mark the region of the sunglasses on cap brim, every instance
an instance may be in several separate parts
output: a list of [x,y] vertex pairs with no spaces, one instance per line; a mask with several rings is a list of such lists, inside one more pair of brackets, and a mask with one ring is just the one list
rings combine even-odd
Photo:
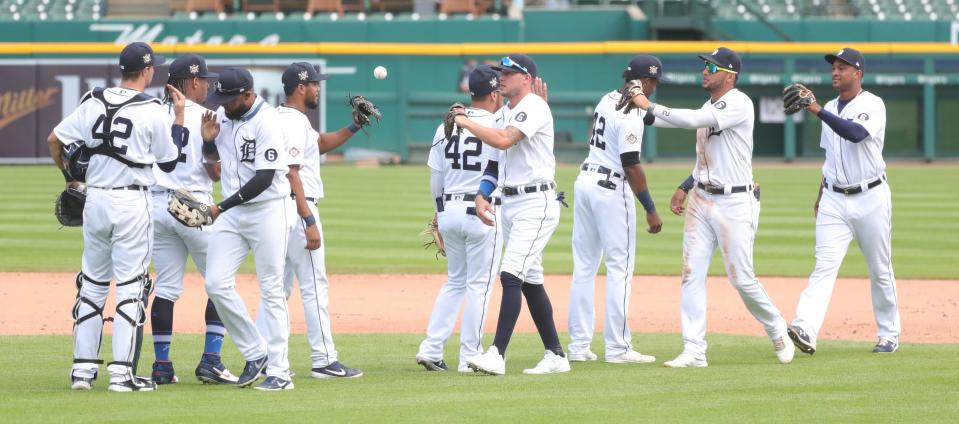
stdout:
[[710,74],[714,74],[718,72],[725,72],[733,74],[738,74],[738,72],[720,67],[712,62],[707,61],[705,64],[705,68]]
[[247,89],[243,87],[239,87],[231,89],[223,89],[221,84],[218,80],[215,84],[215,88],[216,92],[226,95],[235,95],[244,93]]
[[501,59],[501,65],[506,68],[504,71],[508,71],[521,72],[528,75],[530,73],[526,67],[520,65],[507,56]]

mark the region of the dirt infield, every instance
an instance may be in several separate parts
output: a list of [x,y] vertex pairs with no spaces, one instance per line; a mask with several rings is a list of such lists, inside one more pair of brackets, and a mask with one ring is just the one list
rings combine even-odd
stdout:
[[[445,279],[445,275],[373,275],[331,275],[331,309],[334,331],[339,333],[424,333],[435,296]],[[70,312],[76,292],[73,275],[58,273],[0,273],[0,335],[70,334],[72,330]],[[927,280],[898,280],[899,298],[902,317],[904,342],[939,343],[959,343],[959,326],[953,325],[959,314],[959,281]],[[629,315],[632,329],[636,332],[679,332],[679,277],[651,277],[639,276],[634,279]],[[837,284],[821,338],[851,340],[874,340],[875,331],[868,280],[840,279]],[[762,336],[762,329],[747,312],[737,294],[724,277],[709,277],[709,332]],[[174,327],[177,332],[199,333],[203,331],[203,314],[206,298],[199,275],[188,275],[184,296],[177,303]],[[806,283],[806,279],[788,278],[765,278],[761,281],[787,318],[792,320],[799,295]],[[547,285],[560,331],[566,331],[569,276],[547,276]],[[238,276],[237,285],[249,308],[255,309],[258,290],[253,274]],[[302,305],[296,295],[290,301],[292,328],[295,333],[305,333]],[[499,288],[496,283],[486,328],[490,333],[494,330],[498,310]],[[524,311],[516,329],[526,332],[536,331],[529,316]],[[602,292],[597,290],[597,314],[603,313]],[[113,311],[112,298],[105,310]],[[597,283],[597,289],[604,287],[601,278]]]

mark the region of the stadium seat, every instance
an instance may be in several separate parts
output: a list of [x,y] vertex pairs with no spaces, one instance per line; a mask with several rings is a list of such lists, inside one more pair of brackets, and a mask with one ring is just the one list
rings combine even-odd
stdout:
[[280,11],[279,0],[243,0],[242,5],[242,10],[245,12],[271,12],[275,13]]
[[344,5],[342,0],[308,0],[306,8],[306,13],[314,14],[317,12],[335,12],[341,15],[345,13]]

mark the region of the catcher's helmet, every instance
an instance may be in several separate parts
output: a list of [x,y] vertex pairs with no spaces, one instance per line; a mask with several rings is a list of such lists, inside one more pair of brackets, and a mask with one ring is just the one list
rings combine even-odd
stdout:
[[62,157],[64,164],[66,170],[74,180],[84,182],[90,158],[92,155],[92,150],[82,143],[73,143],[63,147]]

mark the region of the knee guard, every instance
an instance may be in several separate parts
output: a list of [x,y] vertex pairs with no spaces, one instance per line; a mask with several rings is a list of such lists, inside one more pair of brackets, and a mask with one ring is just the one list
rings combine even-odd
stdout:
[[78,290],[75,303],[72,309],[72,317],[74,321],[74,333],[76,336],[79,326],[83,323],[91,319],[95,319],[95,337],[97,341],[96,358],[74,358],[73,364],[101,364],[104,362],[98,358],[99,354],[99,348],[102,343],[102,327],[105,320],[103,317],[103,310],[106,298],[100,299],[91,299],[81,295],[80,290],[84,282],[95,285],[108,287],[111,282],[99,282],[91,279],[81,272],[77,274],[75,282]]
[[[143,341],[143,327],[146,321],[146,306],[150,295],[154,287],[153,283],[148,274],[143,274],[125,282],[117,283],[118,293],[120,288],[133,284],[140,284],[140,289],[136,296],[119,301],[116,306],[116,315],[127,321],[135,330],[133,344],[133,357],[131,363],[115,363],[118,365],[123,365],[130,366],[134,374],[136,373]],[[133,308],[128,307],[127,305],[133,305]]]

